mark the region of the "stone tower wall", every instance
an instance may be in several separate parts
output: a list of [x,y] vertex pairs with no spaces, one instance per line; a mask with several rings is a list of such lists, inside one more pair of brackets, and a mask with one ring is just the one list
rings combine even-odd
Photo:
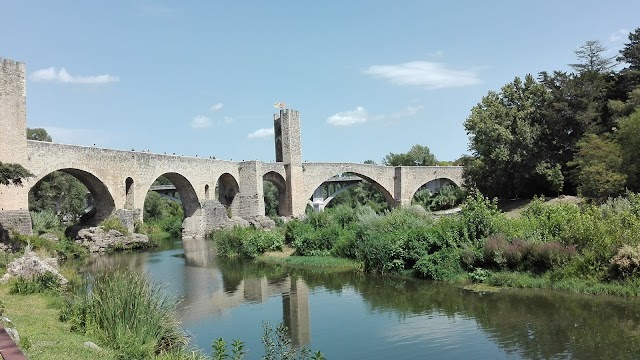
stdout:
[[[27,159],[26,121],[26,90],[25,63],[0,58],[0,162],[5,163],[16,163],[24,165]],[[6,230],[11,228],[24,233],[31,233],[31,221],[28,211],[28,186],[0,185],[0,227]]]

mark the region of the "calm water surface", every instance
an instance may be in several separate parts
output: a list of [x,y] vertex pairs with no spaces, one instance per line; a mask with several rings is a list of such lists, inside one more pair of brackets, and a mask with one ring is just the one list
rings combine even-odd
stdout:
[[186,330],[192,335],[192,344],[210,354],[212,340],[221,337],[229,341],[241,338],[249,350],[246,359],[260,359],[263,352],[261,341],[263,321],[267,321],[274,325],[283,322],[290,329],[292,343],[322,351],[328,359],[640,359],[640,302],[636,299],[590,296],[548,291],[506,290],[491,294],[480,294],[466,291],[457,286],[422,281],[348,273],[344,274],[326,274],[261,265],[225,261],[216,257],[209,240],[171,240],[152,252],[107,255],[95,259],[90,268],[127,267],[146,272],[153,281],[162,283],[169,292],[182,299],[179,309],[180,317]]

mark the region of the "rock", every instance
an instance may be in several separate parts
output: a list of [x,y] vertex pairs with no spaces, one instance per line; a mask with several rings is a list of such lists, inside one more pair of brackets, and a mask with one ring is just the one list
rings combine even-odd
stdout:
[[7,333],[17,345],[20,341],[20,337],[18,331],[14,328],[5,328],[5,329]]
[[101,227],[88,227],[78,230],[74,238],[77,243],[89,249],[90,252],[98,252],[144,248],[153,246],[146,235],[136,233],[129,235],[125,235],[116,230],[105,230]]
[[255,218],[249,221],[249,224],[253,226],[257,229],[270,230],[275,228],[275,221],[274,221],[270,218],[266,216],[256,216]]
[[230,218],[229,218],[225,224],[221,226],[224,228],[244,227],[248,227],[250,225],[249,221],[238,216],[234,216]]
[[7,267],[7,272],[0,280],[1,282],[5,282],[12,278],[17,277],[28,279],[32,279],[36,277],[44,275],[46,273],[51,273],[59,279],[61,285],[65,286],[68,282],[66,278],[60,274],[57,268],[57,262],[55,258],[41,258],[31,251],[26,251],[25,255],[11,262]]
[[101,350],[101,348],[97,345],[94,343],[90,341],[88,341],[83,343],[83,346],[89,348],[93,350]]

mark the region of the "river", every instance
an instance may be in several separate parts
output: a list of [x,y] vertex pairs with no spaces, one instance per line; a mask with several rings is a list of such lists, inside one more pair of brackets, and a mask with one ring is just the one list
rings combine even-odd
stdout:
[[293,344],[321,351],[330,359],[640,359],[640,300],[634,299],[585,295],[551,291],[506,289],[496,293],[478,293],[467,291],[456,285],[443,284],[408,278],[386,277],[353,273],[326,273],[286,269],[281,267],[217,259],[210,240],[167,240],[157,249],[147,252],[110,254],[95,258],[89,267],[94,271],[103,268],[126,267],[146,272],[152,281],[161,283],[168,292],[180,300],[178,310],[183,326],[192,335],[191,344],[210,354],[212,339],[223,338],[230,342],[236,338],[244,341],[248,350],[246,359],[260,359],[264,351],[261,341],[263,321],[274,326],[282,322],[290,329],[290,338]]

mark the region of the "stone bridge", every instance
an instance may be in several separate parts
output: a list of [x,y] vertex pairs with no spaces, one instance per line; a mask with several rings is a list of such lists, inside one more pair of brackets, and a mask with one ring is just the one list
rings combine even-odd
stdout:
[[271,181],[278,190],[280,216],[301,216],[315,190],[330,178],[347,172],[374,184],[391,207],[409,205],[414,194],[421,186],[442,179],[462,185],[462,167],[395,167],[350,163],[302,163],[300,132],[300,117],[297,111],[284,109],[274,116],[276,162],[245,161],[239,162],[205,158],[166,155],[134,151],[127,151],[26,140],[26,113],[25,64],[0,58],[0,162],[21,164],[36,176],[26,180],[23,187],[0,185],[0,225],[5,229],[13,228],[24,233],[31,233],[31,220],[28,211],[28,190],[45,176],[54,171],[63,171],[79,179],[91,193],[97,211],[92,221],[96,223],[112,215],[117,215],[132,227],[134,220],[143,221],[143,208],[146,195],[157,178],[164,175],[174,184],[180,196],[185,215],[183,226],[183,237],[202,236],[217,227],[229,214],[251,220],[264,215],[263,181]]

